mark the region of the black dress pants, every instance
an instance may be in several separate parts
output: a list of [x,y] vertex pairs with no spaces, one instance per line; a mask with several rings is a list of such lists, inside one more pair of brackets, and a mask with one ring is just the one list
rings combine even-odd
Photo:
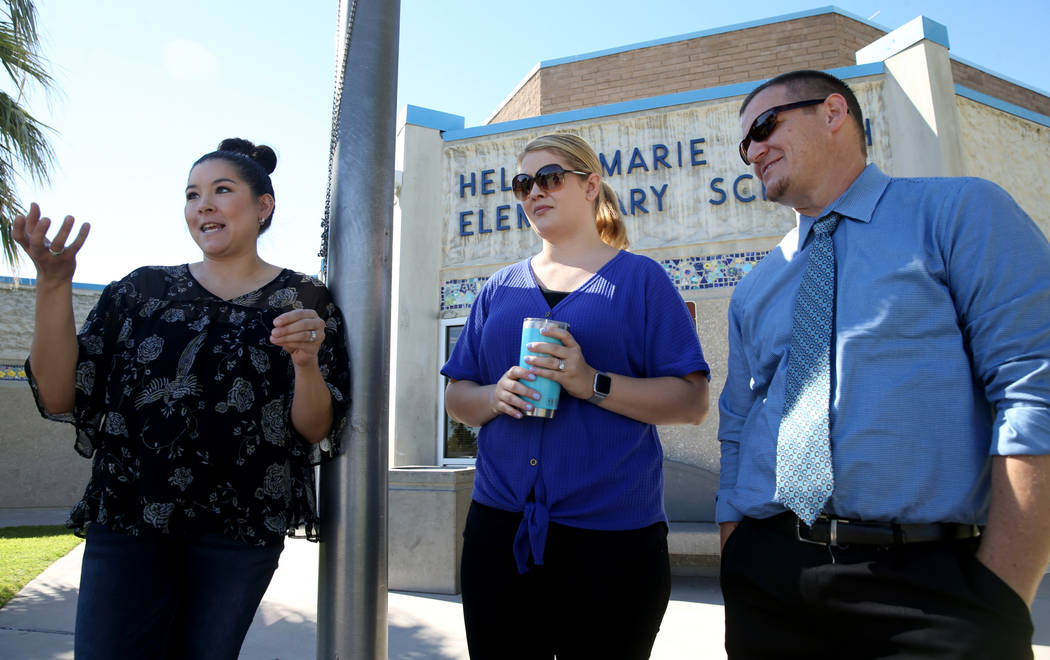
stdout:
[[658,523],[642,529],[623,531],[593,531],[551,523],[544,553],[544,564],[519,575],[511,547],[523,514],[502,511],[473,502],[467,518],[461,569],[462,598],[469,653],[473,660],[631,660],[648,658],[669,600],[670,578],[666,524]]
[[1013,660],[1032,658],[1032,625],[1030,611],[1021,597],[975,558],[979,538],[888,546],[853,546],[849,548],[832,548],[804,543],[746,518],[729,538],[722,554],[721,578],[726,620],[726,648],[730,660],[761,658],[851,659],[882,658]]

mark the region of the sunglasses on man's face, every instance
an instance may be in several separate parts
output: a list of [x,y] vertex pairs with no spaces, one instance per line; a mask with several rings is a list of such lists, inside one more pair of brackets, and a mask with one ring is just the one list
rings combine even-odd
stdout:
[[747,154],[751,142],[761,143],[768,139],[775,129],[778,123],[777,118],[778,114],[790,110],[822,103],[827,99],[813,99],[776,106],[769,109],[757,116],[739,146],[739,153],[746,166],[751,164]]
[[565,174],[575,174],[583,176],[590,176],[588,172],[572,170],[566,170],[558,164],[550,164],[539,168],[533,177],[523,173],[515,175],[512,179],[512,190],[514,195],[518,200],[523,201],[529,196],[534,184],[539,186],[540,190],[546,193],[560,189],[563,184]]

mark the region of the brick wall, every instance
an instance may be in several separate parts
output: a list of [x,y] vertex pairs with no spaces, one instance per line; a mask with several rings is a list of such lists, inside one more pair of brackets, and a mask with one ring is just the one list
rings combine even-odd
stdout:
[[528,79],[488,123],[497,123],[525,117],[537,116],[541,114],[540,107],[540,102],[542,94],[541,79],[538,72]]
[[1044,115],[1050,116],[1050,98],[1020,86],[956,61],[952,61],[952,75],[955,83],[999,99],[1028,109]]
[[[526,117],[772,77],[780,73],[801,68],[823,69],[854,65],[856,51],[884,34],[880,30],[838,14],[831,13],[642,48],[540,69],[498,113],[492,122],[504,121]],[[540,93],[538,108],[532,99],[518,98]]]
[[[499,110],[490,123],[498,122],[662,95],[770,78],[784,72],[805,68],[822,70],[856,65],[855,52],[886,34],[881,30],[837,13],[818,15],[648,47],[542,68]],[[1050,98],[953,60],[952,71],[956,83],[1045,115],[1050,115]]]

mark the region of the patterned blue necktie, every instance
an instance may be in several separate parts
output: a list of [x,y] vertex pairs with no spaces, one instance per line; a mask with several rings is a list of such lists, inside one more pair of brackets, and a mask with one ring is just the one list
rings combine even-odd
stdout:
[[830,449],[830,354],[835,296],[835,256],[831,237],[841,218],[836,212],[817,221],[812,229],[814,235],[805,271],[795,300],[785,397],[785,411],[780,423],[777,445],[776,488],[775,499],[797,514],[807,525],[811,526],[832,494],[834,482]]

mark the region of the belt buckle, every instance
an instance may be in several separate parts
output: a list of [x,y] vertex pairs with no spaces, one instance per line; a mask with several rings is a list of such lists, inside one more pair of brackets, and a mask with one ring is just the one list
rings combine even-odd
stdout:
[[831,528],[829,543],[826,543],[802,537],[800,530],[802,522],[796,515],[795,526],[795,531],[796,539],[801,542],[821,546],[827,546],[836,545],[837,529],[837,520],[832,519],[830,520]]

